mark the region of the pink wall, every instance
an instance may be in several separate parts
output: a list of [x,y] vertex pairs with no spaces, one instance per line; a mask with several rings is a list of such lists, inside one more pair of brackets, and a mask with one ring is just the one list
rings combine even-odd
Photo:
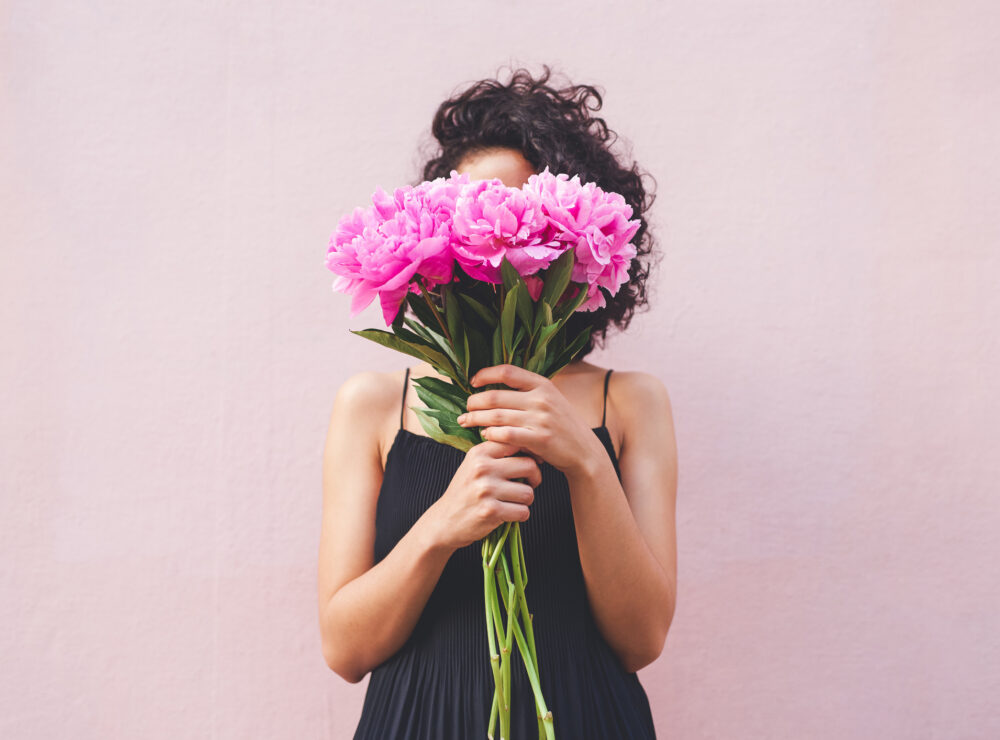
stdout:
[[347,684],[326,668],[320,650],[314,603],[321,449],[333,395],[344,378],[363,368],[397,369],[405,360],[346,331],[378,324],[375,308],[349,322],[346,297],[333,295],[321,257],[336,218],[374,189],[407,181],[416,173],[416,151],[437,103],[457,85],[489,74],[504,62],[553,62],[576,79],[607,88],[606,115],[661,186],[654,216],[665,253],[649,312],[594,361],[658,373],[672,392],[680,449],[678,610],[663,657],[641,673],[663,738],[991,738],[1000,736],[1000,596],[994,564],[1000,556],[999,290],[1000,15],[994,3],[757,2],[479,4],[446,0],[431,15],[416,3],[379,14],[367,4],[7,2],[0,17],[0,198],[2,202],[0,508],[0,736],[7,738],[349,738],[366,686]]

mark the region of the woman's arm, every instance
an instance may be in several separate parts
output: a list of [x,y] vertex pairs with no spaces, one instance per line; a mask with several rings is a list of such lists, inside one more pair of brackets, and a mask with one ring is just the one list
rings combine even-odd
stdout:
[[[391,407],[377,372],[362,372],[346,381],[335,398],[323,458],[323,509],[319,555],[319,616],[323,655],[329,667],[352,684],[360,681],[368,672],[398,650],[411,633],[453,550],[440,544],[431,514],[425,513],[382,561],[373,566],[376,506],[383,473],[378,441],[381,427]],[[389,394],[398,405],[398,394]]]
[[642,372],[614,372],[611,385],[615,390],[613,402],[625,436],[619,458],[622,482],[617,477],[611,460],[598,439],[594,454],[586,457],[577,469],[567,470],[581,563],[591,604],[598,626],[629,672],[634,672],[654,661],[662,652],[675,609],[677,567],[675,509],[677,482],[677,452],[669,395],[659,378]]

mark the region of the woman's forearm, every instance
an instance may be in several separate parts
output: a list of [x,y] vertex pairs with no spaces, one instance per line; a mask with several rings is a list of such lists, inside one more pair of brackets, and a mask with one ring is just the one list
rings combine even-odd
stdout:
[[633,672],[653,661],[660,654],[673,616],[675,599],[673,584],[647,545],[637,524],[613,465],[599,440],[589,462],[568,474],[579,554],[589,599],[598,626],[627,669]]
[[396,652],[411,634],[453,550],[440,544],[429,508],[382,560],[360,576],[342,586],[326,604],[322,616],[326,659],[329,666],[348,681],[357,683],[371,670]]

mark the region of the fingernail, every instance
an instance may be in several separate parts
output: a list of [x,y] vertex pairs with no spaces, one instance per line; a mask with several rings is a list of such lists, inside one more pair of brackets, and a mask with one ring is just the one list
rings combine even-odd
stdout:
[[467,418],[465,414],[463,414],[457,417],[458,424],[459,423],[464,423],[465,419]]

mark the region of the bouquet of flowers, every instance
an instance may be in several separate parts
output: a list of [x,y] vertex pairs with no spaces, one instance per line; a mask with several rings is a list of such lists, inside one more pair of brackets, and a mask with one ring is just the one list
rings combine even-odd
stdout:
[[[637,248],[630,242],[640,225],[622,196],[563,173],[555,175],[547,168],[516,189],[498,179],[474,181],[452,169],[450,176],[395,189],[392,195],[377,187],[368,208],[358,207],[340,219],[327,247],[326,265],[336,276],[332,289],[351,295],[352,317],[378,297],[387,329],[367,329],[352,332],[426,362],[449,381],[431,377],[415,378],[416,394],[427,408],[412,407],[430,438],[466,451],[483,440],[480,429],[464,427],[457,422],[474,390],[468,380],[483,368],[507,362],[549,378],[570,363],[589,338],[589,327],[570,338],[566,324],[573,312],[602,308],[628,278],[628,268]],[[501,738],[510,738],[510,658],[515,639],[534,694],[540,737],[555,738],[553,718],[542,695],[532,621],[524,593],[528,578],[519,522],[507,522],[482,540],[487,637],[496,686],[488,731],[491,738],[499,718]]]

